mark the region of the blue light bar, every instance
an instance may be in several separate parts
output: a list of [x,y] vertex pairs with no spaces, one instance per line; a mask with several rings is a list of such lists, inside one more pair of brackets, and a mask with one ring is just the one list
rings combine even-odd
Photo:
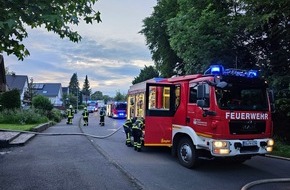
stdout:
[[221,65],[211,65],[209,69],[208,69],[204,72],[205,76],[206,74],[215,75],[223,75],[234,76],[250,78],[258,78],[258,71],[256,70],[248,70],[230,69],[223,69],[225,68]]
[[246,70],[230,69],[226,69],[223,74],[224,75],[236,76],[248,78],[257,78],[258,76],[258,71],[256,70]]
[[249,70],[247,74],[247,77],[250,78],[254,78],[258,77],[258,71],[256,70]]

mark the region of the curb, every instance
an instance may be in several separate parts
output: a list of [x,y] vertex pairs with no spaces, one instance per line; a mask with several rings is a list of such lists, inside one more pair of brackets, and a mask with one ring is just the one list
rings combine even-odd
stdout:
[[41,132],[45,130],[53,125],[53,122],[46,122],[48,123],[41,124],[32,129],[33,132]]
[[290,161],[290,158],[278,156],[272,155],[271,155],[268,154],[264,156],[269,157],[271,158],[285,160]]

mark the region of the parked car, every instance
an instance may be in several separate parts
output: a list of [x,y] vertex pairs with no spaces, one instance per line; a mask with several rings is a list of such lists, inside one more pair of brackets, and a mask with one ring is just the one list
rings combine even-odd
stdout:
[[87,107],[87,109],[89,113],[93,113],[95,110],[95,106],[91,106],[91,105]]

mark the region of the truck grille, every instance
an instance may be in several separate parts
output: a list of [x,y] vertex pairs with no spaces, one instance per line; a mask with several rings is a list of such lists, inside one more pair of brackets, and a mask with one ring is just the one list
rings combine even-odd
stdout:
[[230,129],[230,134],[235,134],[233,135],[242,134],[260,134],[265,133],[266,126],[266,122],[264,121],[248,120],[244,120],[246,121],[230,121],[229,125]]

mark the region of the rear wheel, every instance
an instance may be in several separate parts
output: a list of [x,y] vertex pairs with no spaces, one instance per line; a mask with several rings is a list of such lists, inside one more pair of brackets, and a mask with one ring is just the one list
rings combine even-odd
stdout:
[[197,151],[192,142],[188,137],[181,139],[178,145],[178,147],[177,151],[178,157],[180,164],[187,168],[191,168],[195,167],[198,163],[198,158]]

